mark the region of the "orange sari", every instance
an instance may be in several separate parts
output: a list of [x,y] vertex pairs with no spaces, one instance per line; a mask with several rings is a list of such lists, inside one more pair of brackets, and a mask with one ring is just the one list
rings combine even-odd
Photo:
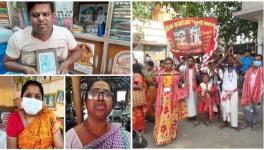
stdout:
[[146,105],[145,110],[149,110],[147,111],[146,112],[146,117],[149,118],[149,119],[154,121],[155,119],[155,105],[157,89],[156,88],[156,83],[155,78],[153,80],[153,76],[155,77],[155,72],[153,71],[147,71],[149,72],[145,72],[145,78],[148,85],[149,98],[147,94],[147,107]]
[[[145,128],[144,120],[145,114],[144,116],[144,111],[147,112],[149,107],[145,108],[145,106],[136,106],[138,107],[133,107],[133,129],[140,132],[144,130]],[[149,106],[150,99],[150,95],[147,89],[147,86],[143,76],[141,74],[135,73],[137,74],[134,74],[133,80],[133,84],[142,84],[144,89],[146,92],[146,106]]]
[[52,110],[50,110],[47,108],[43,108],[43,109],[39,115],[33,120],[31,124],[28,125],[18,136],[18,148],[29,149],[35,148],[34,149],[52,148],[54,147],[53,140],[53,134],[55,134],[60,128],[62,124],[60,121],[56,120],[56,117]]
[[[187,94],[182,91],[180,91],[180,88],[177,88],[179,80],[179,75],[176,71],[168,73],[165,73],[169,75],[163,76],[159,75],[157,78],[157,81],[159,85],[158,88],[157,98],[161,98],[156,100],[156,112],[155,119],[154,134],[154,138],[156,145],[160,145],[167,144],[171,142],[176,138],[178,130],[178,124],[179,120],[185,118],[187,115],[187,108],[184,100],[184,96]],[[167,89],[171,89],[167,91],[164,90]],[[164,70],[163,72],[160,74],[164,74]]]

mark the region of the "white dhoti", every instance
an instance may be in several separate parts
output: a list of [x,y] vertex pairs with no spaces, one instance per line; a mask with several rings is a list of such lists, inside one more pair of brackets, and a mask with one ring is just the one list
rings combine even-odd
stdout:
[[[221,102],[221,106],[223,117],[223,121],[227,121],[230,122],[232,127],[237,127],[238,125],[238,92],[236,92],[238,91],[234,92],[231,96],[230,100],[228,99],[224,101]],[[221,95],[222,98],[224,94],[224,90]]]
[[221,105],[223,117],[223,121],[227,121],[230,122],[232,127],[238,127],[238,100],[237,81],[237,74],[234,69],[230,72],[228,72],[228,70],[225,71],[223,79],[223,83],[222,88],[223,90],[221,94]]
[[188,117],[193,117],[197,115],[197,92],[195,91],[193,91],[192,84],[193,80],[192,82],[193,76],[193,70],[189,70],[189,95],[187,99],[187,105]]
[[197,92],[189,91],[189,96],[187,102],[188,116],[189,117],[193,117],[197,115]]

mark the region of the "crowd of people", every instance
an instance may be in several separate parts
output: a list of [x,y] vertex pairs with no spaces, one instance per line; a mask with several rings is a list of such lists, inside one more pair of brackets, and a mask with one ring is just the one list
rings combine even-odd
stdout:
[[[239,131],[251,125],[252,130],[256,130],[257,119],[261,107],[264,81],[263,76],[262,55],[258,54],[250,54],[250,50],[245,51],[242,57],[239,57],[233,53],[233,49],[229,48],[225,55],[214,53],[206,68],[201,68],[200,56],[196,59],[192,56],[182,57],[176,65],[174,60],[168,57],[164,60],[160,60],[159,68],[155,68],[154,63],[151,59],[144,60],[145,66],[136,61],[133,65],[133,91],[142,90],[145,92],[145,103],[141,105],[133,106],[133,130],[142,136],[146,128],[146,121],[154,122],[154,140],[157,145],[167,144],[173,141],[177,135],[177,125],[180,120],[187,117],[194,124],[194,128],[202,122],[208,126],[218,119],[222,122],[220,129],[229,127]],[[238,107],[242,107],[244,119],[243,125],[238,123]]]

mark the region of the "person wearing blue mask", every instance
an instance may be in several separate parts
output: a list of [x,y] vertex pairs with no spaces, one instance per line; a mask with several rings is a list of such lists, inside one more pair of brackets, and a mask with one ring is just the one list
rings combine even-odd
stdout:
[[261,99],[263,92],[264,79],[263,76],[262,55],[256,54],[253,61],[252,65],[248,70],[245,75],[244,80],[243,89],[242,93],[241,104],[243,108],[244,116],[244,123],[241,127],[242,129],[247,127],[250,124],[252,124],[252,130],[256,130],[257,117],[261,108]]

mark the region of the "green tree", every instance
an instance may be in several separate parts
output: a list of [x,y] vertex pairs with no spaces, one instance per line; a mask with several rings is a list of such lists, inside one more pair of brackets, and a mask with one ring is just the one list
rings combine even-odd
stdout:
[[256,42],[257,36],[257,23],[255,22],[244,20],[238,18],[233,16],[233,13],[241,10],[242,6],[242,2],[203,2],[205,3],[200,3],[200,5],[205,13],[204,17],[216,17],[220,26],[219,31],[219,38],[223,41],[223,45],[226,47],[230,42],[235,41],[236,41],[236,37],[240,35],[244,35],[246,39],[247,38],[251,39],[255,42]]
[[148,2],[144,1],[140,2],[139,1],[135,1],[134,3],[133,1],[133,19],[135,19],[145,22],[143,21],[151,20],[151,13],[154,7],[155,3],[156,2]]

